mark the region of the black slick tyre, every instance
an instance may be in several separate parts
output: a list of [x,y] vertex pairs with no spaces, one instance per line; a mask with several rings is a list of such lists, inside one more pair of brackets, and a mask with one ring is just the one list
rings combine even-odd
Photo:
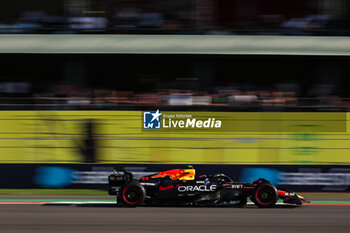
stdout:
[[117,197],[117,202],[121,203],[126,206],[135,207],[143,203],[145,199],[146,193],[145,189],[141,184],[136,181],[132,181],[127,183],[121,188],[118,196]]
[[275,206],[276,203],[278,199],[278,193],[276,187],[270,184],[264,183],[266,184],[259,185],[257,186],[252,194],[251,199],[255,205],[261,208],[269,208]]

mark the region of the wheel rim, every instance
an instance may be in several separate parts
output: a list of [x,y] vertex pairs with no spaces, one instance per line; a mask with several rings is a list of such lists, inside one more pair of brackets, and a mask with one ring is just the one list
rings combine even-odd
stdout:
[[141,200],[142,196],[142,191],[139,187],[132,185],[134,186],[128,186],[124,189],[123,194],[123,198],[126,203],[131,204],[136,204]]
[[275,199],[275,193],[273,189],[271,187],[267,186],[263,186],[258,189],[256,193],[256,199],[260,204],[264,205],[268,205],[272,203]]

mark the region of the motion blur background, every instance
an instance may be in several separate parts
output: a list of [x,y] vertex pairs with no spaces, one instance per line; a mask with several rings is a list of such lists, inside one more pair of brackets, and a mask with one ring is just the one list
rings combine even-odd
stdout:
[[167,0],[53,0],[49,2],[44,0],[34,0],[28,1],[18,0],[0,2],[0,29],[4,33],[110,33],[114,34],[129,33],[142,34],[146,33],[157,34],[216,34],[233,35],[237,34],[250,35],[349,35],[349,25],[350,3],[345,0],[289,0],[285,1],[271,0],[230,0],[179,0],[175,1]]
[[[140,176],[188,164],[195,164],[200,174],[221,171],[243,182],[265,176],[277,185],[289,186],[297,191],[349,191],[350,180],[349,133],[347,125],[349,121],[350,96],[348,91],[350,71],[350,2],[345,0],[178,0],[174,1],[162,0],[14,0],[0,2],[0,178],[0,189],[68,188],[73,189],[106,189],[107,176],[114,167],[130,169]],[[258,122],[287,122],[287,127],[283,130],[200,133],[150,133],[142,131],[142,110],[157,110],[165,111],[198,112],[216,113],[221,112],[238,121],[248,119]],[[333,130],[331,125],[340,123],[343,127]]]

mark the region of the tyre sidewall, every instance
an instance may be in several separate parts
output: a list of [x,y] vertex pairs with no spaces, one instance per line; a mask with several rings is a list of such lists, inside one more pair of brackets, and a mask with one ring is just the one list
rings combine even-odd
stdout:
[[[255,189],[252,195],[251,199],[254,203],[256,205],[261,208],[269,208],[274,206],[278,199],[278,193],[276,187],[270,184],[266,183],[264,184],[258,185]],[[269,194],[273,195],[271,198],[271,200],[267,202],[262,201],[260,197],[260,192],[264,191],[262,190],[269,190]]]
[[[139,182],[133,181],[125,184],[120,190],[117,200],[118,201],[122,202],[122,204],[129,206],[137,206],[143,203],[145,199],[146,193],[145,189]],[[131,189],[135,189],[138,190],[139,197],[134,201],[132,201],[128,200],[127,196],[127,192]]]

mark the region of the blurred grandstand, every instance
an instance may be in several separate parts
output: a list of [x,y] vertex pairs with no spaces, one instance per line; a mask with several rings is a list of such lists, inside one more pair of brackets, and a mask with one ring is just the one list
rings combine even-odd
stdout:
[[55,34],[80,33],[140,34],[208,34],[231,35],[318,35],[331,36],[338,35],[342,36],[350,34],[350,3],[346,0],[290,0],[286,1],[270,0],[178,0],[174,1],[168,0],[55,0],[49,1],[39,0],[14,0],[0,2],[0,33],[51,33]]
[[[269,56],[277,54],[268,52],[262,56],[243,55],[217,55],[221,52],[198,55],[175,55],[171,52],[160,55],[130,54],[124,51],[108,55],[63,55],[55,55],[44,49],[41,55],[27,54],[10,50],[1,53],[0,60],[3,67],[0,73],[0,109],[49,109],[143,109],[156,106],[168,109],[186,109],[232,111],[348,111],[350,101],[347,89],[350,70],[348,66],[348,57],[323,56],[322,51],[316,56]],[[20,0],[0,2],[0,33],[5,34],[138,34],[142,38],[141,34],[219,35],[224,36],[242,35],[345,36],[350,35],[350,2],[345,0],[291,0],[287,1],[267,0],[179,0],[175,1],[161,0],[53,0],[49,1],[37,0],[28,1]],[[18,42],[14,46],[21,47],[23,42]],[[12,37],[1,40],[12,41]],[[151,44],[144,44],[146,49]]]
[[[170,109],[182,108],[186,109],[235,111],[348,111],[350,101],[347,90],[349,72],[348,57],[322,56],[322,51],[316,56],[268,56],[279,54],[268,51],[262,56],[243,55],[248,53],[221,55],[219,50],[199,55],[177,55],[164,49],[163,55],[136,54],[127,50],[108,55],[79,55],[79,53],[68,55],[56,55],[43,47],[37,55],[11,49],[3,51],[0,60],[3,68],[0,73],[0,109],[31,109],[35,105],[35,109],[142,109],[155,106]],[[0,2],[0,33],[5,34],[158,34],[207,35],[256,35],[343,36],[350,35],[350,3],[345,0],[291,0],[287,1],[267,0],[179,0],[175,1],[161,0],[54,0],[50,1],[36,0],[29,1],[15,0]],[[13,47],[23,47],[23,41],[15,42],[15,37],[3,37],[2,42],[13,42]],[[319,45],[319,50],[325,43],[332,44],[332,40],[310,46]],[[279,47],[285,48],[291,45],[287,42]],[[146,48],[152,45],[146,43],[142,46]],[[83,50],[83,54],[88,54],[90,50]],[[102,44],[106,41],[93,41]],[[35,44],[27,42],[29,47]],[[198,46],[193,44],[191,48]]]
[[283,56],[263,55],[257,56],[249,55],[182,55],[168,54],[162,55],[142,54],[100,54],[91,55],[68,54],[64,55],[54,54],[5,54],[0,55],[0,60],[2,64],[0,87],[0,108],[4,110],[27,109],[47,110],[82,109],[130,109],[139,110],[158,107],[169,110],[174,109],[221,111],[347,111],[350,106],[350,101],[347,89],[349,82],[347,78],[350,70],[347,64],[350,59],[346,56]]

